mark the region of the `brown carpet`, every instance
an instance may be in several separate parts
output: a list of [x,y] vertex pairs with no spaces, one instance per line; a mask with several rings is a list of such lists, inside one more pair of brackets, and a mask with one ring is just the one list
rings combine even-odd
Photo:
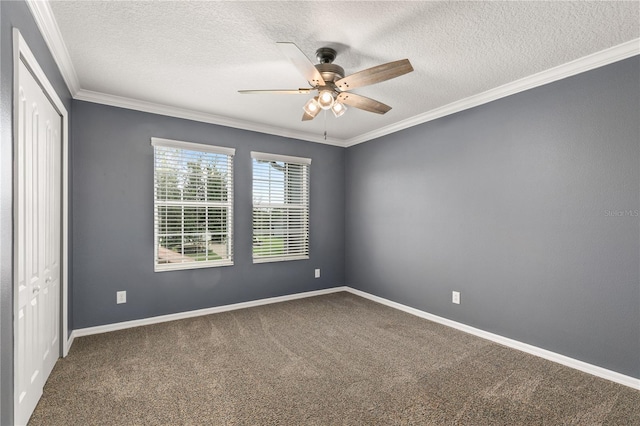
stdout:
[[44,394],[29,425],[224,425],[228,424],[337,425],[377,424],[463,425],[640,425],[640,392],[393,309],[345,292],[80,338],[76,339],[68,357],[58,361],[44,390]]

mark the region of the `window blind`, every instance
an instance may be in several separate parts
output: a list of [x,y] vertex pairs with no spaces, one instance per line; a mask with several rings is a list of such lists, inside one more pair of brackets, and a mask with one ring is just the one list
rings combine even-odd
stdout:
[[309,257],[309,171],[311,159],[252,152],[253,176],[253,263],[288,260],[305,259]]
[[233,163],[234,149],[155,138],[151,138],[154,149],[154,222],[155,248],[155,270],[159,271],[229,265],[233,265]]

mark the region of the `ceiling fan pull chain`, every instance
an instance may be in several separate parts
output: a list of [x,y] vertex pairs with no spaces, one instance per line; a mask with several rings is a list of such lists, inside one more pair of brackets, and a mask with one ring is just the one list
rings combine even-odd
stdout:
[[327,136],[327,110],[324,110],[324,139],[326,142]]

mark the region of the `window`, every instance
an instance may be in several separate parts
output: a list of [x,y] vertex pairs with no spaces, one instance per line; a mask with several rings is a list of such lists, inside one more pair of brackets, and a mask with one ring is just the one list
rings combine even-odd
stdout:
[[154,148],[154,201],[155,267],[155,271],[160,271],[229,265],[233,264],[232,224],[233,216],[233,161],[234,149],[162,139],[152,138],[152,144]]
[[252,152],[253,174],[253,259],[254,263],[286,260],[307,259],[309,255],[309,173],[311,159]]

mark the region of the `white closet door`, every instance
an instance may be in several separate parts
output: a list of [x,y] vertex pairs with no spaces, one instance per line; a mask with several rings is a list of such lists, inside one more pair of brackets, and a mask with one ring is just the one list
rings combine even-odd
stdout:
[[17,178],[17,270],[18,277],[17,290],[18,307],[15,314],[17,323],[16,347],[15,408],[15,424],[26,424],[42,393],[43,386],[60,354],[60,251],[61,233],[60,217],[61,189],[60,181],[61,165],[61,118],[31,73],[21,61],[19,65],[18,115]]

